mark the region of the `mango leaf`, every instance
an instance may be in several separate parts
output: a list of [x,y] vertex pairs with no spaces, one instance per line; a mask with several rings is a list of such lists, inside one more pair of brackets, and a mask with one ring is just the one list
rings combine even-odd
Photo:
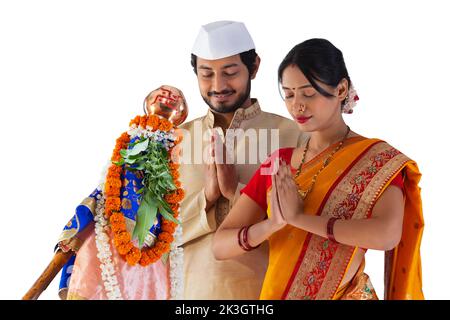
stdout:
[[120,152],[120,156],[121,154],[122,158],[126,158],[128,155],[128,150],[126,149],[121,149]]
[[171,190],[175,190],[177,188],[175,184],[174,184],[172,180],[168,181],[167,182],[170,189]]
[[133,231],[133,239],[138,238],[139,243],[139,247],[142,248],[145,239],[148,233],[150,228],[153,224],[156,218],[157,212],[157,206],[155,202],[146,194],[145,194],[136,215],[136,223],[135,227]]
[[138,154],[141,152],[146,150],[149,144],[149,140],[148,138],[136,144],[133,148],[128,150],[128,154],[129,156],[133,156]]
[[180,224],[180,221],[173,217],[174,216],[162,206],[159,206],[159,211],[163,217],[167,220],[169,220],[177,224]]
[[160,206],[161,204],[165,210],[169,212],[173,217],[174,213],[169,205],[165,200],[160,200],[162,201],[158,202]]
[[162,188],[166,187],[165,186],[163,181],[159,180],[157,182],[158,186],[160,186]]
[[139,170],[143,170],[144,169],[144,165],[142,163],[138,163],[136,167],[135,167],[132,169]]
[[127,157],[126,159],[125,157],[125,162],[128,164],[134,164],[135,163],[137,159],[131,159]]
[[129,159],[141,159],[145,158],[145,155],[141,154],[132,155],[128,154],[126,158]]
[[124,160],[122,157],[122,160],[121,158],[119,162],[117,162],[113,161],[112,163],[118,166],[122,166],[124,164]]

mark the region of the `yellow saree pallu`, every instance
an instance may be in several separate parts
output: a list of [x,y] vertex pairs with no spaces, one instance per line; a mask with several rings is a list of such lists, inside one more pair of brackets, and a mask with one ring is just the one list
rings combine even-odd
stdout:
[[[342,149],[335,154],[332,160],[318,176],[316,184],[304,202],[304,214],[317,215],[342,219],[366,219],[370,217],[376,201],[397,175],[401,172],[404,182],[405,207],[402,238],[398,246],[386,254],[385,283],[385,299],[423,299],[421,275],[420,245],[424,224],[423,222],[419,183],[421,175],[416,163],[385,142],[377,139],[368,139],[360,137],[354,137],[346,140]],[[264,299],[377,299],[367,275],[363,273],[364,261],[350,283],[344,285],[342,281],[358,248],[333,242],[289,225],[272,235],[269,240],[270,250],[269,264],[260,298]],[[310,185],[312,178],[322,165],[323,161],[336,145],[333,145],[313,159],[303,165],[302,174],[296,179],[303,191]],[[267,193],[267,202],[270,202],[270,189]]]

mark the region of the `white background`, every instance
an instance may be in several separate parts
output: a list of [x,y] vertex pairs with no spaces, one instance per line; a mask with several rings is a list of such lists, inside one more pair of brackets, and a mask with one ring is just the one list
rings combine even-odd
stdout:
[[[162,84],[174,85],[183,91],[190,107],[189,120],[205,114],[207,107],[199,95],[196,78],[190,67],[190,50],[200,25],[217,20],[235,20],[244,22],[252,35],[262,62],[257,78],[253,81],[252,96],[258,98],[263,110],[289,116],[277,92],[276,70],[283,57],[293,45],[312,37],[327,38],[343,51],[349,72],[361,99],[354,114],[346,117],[351,128],[363,135],[384,139],[418,162],[423,175],[421,182],[425,223],[422,250],[424,294],[427,299],[448,299],[449,278],[446,274],[449,264],[448,238],[450,231],[447,182],[450,178],[448,171],[449,81],[450,72],[448,35],[449,25],[446,1],[273,1],[87,1],[2,1],[0,5],[0,164],[1,171],[0,299],[20,299],[41,273],[53,256],[53,248],[61,230],[73,214],[76,205],[96,187],[102,168],[111,154],[116,137],[127,128],[129,120],[142,112],[142,101],[149,92]],[[383,296],[383,252],[368,251],[367,270],[379,295]],[[40,299],[57,299],[58,276]]]

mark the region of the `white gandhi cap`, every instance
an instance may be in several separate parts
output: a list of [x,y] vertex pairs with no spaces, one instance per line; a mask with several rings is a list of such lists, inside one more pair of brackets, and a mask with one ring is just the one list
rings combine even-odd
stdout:
[[215,60],[235,55],[255,48],[254,43],[247,29],[243,23],[231,21],[218,21],[207,24],[201,27],[191,52],[202,59],[211,60]]

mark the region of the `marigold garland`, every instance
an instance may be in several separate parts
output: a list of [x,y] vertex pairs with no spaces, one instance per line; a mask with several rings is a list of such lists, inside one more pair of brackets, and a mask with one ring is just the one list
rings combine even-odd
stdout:
[[[113,237],[113,243],[120,255],[131,265],[135,265],[138,263],[142,266],[146,266],[159,260],[164,253],[170,251],[170,246],[174,239],[173,234],[178,224],[167,220],[162,217],[161,227],[161,231],[152,247],[140,249],[132,243],[130,234],[126,229],[126,223],[124,215],[121,211],[122,207],[122,202],[120,196],[120,191],[123,184],[121,178],[123,171],[122,167],[112,163],[108,170],[105,185],[105,194],[106,198],[105,209],[105,215],[109,220]],[[172,162],[172,157],[169,157],[169,166],[173,181],[177,189],[165,195],[165,199],[174,213],[175,219],[179,213],[179,202],[184,198],[184,191],[179,180],[179,164]],[[147,116],[136,116],[130,123],[130,127],[139,127],[153,131],[159,130],[167,132],[173,129],[173,124],[169,121],[156,115],[151,115]],[[130,137],[126,131],[117,140],[111,159],[113,163],[121,160],[120,150],[127,148],[130,141]],[[173,145],[169,150],[169,155],[171,155],[173,148],[183,140],[179,135]]]

